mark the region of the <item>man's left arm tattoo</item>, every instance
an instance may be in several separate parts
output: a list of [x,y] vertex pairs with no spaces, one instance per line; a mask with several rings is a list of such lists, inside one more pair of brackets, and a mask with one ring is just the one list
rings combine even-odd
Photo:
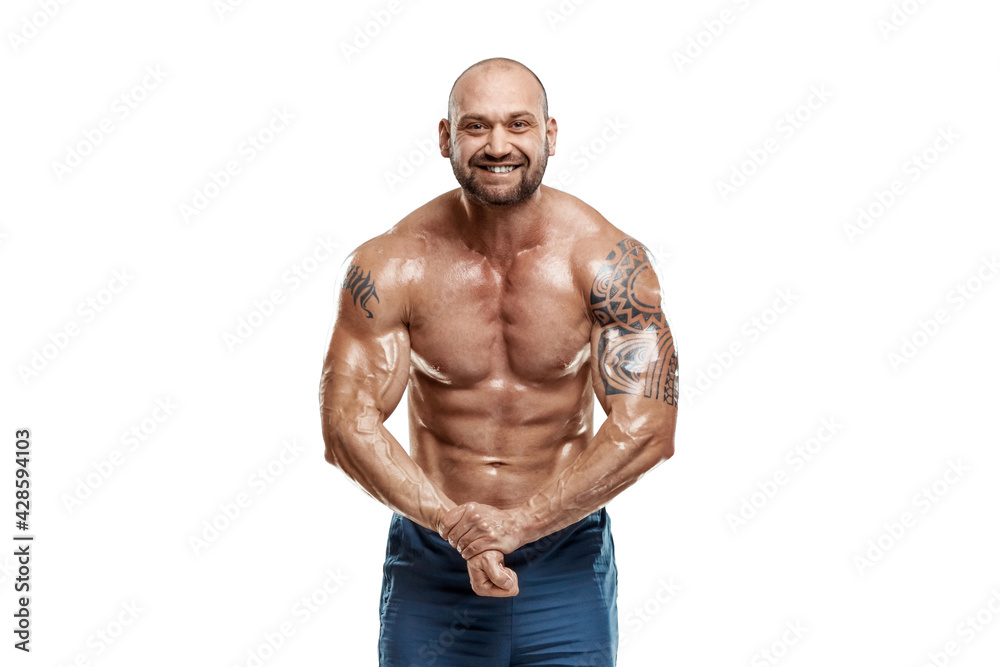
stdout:
[[[640,285],[652,285],[649,280],[655,273],[646,249],[634,239],[625,238],[608,255],[593,284],[590,299],[591,310],[602,329],[599,335],[597,364],[606,394],[623,394],[640,395],[676,405],[678,396],[678,362],[671,332],[657,295],[647,287],[643,290]],[[641,299],[643,294],[655,297],[656,303],[646,303]]]

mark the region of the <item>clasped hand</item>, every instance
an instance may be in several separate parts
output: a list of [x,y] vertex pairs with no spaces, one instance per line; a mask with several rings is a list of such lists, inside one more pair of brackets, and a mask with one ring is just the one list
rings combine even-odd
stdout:
[[507,597],[518,595],[517,575],[503,564],[503,555],[517,549],[523,542],[523,532],[515,515],[511,512],[480,503],[465,503],[450,510],[443,516],[438,533],[453,546],[466,559],[472,586],[475,592],[480,596]]
[[522,545],[523,531],[515,513],[510,510],[502,510],[486,504],[470,502],[455,506],[443,516],[439,528],[439,534],[453,546],[467,560],[487,550],[496,550],[506,554]]

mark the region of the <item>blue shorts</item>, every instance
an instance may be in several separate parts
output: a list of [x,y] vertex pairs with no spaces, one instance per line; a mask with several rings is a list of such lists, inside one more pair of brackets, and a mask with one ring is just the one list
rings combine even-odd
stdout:
[[613,667],[616,663],[618,637],[617,598],[617,574],[609,519],[604,508],[572,525],[505,555],[505,564],[518,574],[519,595],[508,598],[480,597],[472,590],[465,559],[437,534],[395,513],[390,521],[380,609],[379,667],[506,667],[534,665],[596,667]]

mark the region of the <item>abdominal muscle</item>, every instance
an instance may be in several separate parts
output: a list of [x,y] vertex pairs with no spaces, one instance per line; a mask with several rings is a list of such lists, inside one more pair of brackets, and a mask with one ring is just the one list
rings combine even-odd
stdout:
[[478,502],[505,509],[517,506],[532,496],[577,459],[592,439],[593,393],[573,386],[527,390],[522,385],[513,397],[510,388],[496,382],[487,387],[464,389],[434,389],[411,385],[409,404],[411,456],[437,487],[455,503]]

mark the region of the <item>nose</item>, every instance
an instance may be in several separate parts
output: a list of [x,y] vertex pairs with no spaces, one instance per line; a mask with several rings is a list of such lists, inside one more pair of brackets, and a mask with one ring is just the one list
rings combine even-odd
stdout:
[[485,149],[486,154],[491,157],[498,158],[505,156],[510,153],[510,145],[508,139],[508,135],[504,127],[500,126],[495,126],[490,132]]

